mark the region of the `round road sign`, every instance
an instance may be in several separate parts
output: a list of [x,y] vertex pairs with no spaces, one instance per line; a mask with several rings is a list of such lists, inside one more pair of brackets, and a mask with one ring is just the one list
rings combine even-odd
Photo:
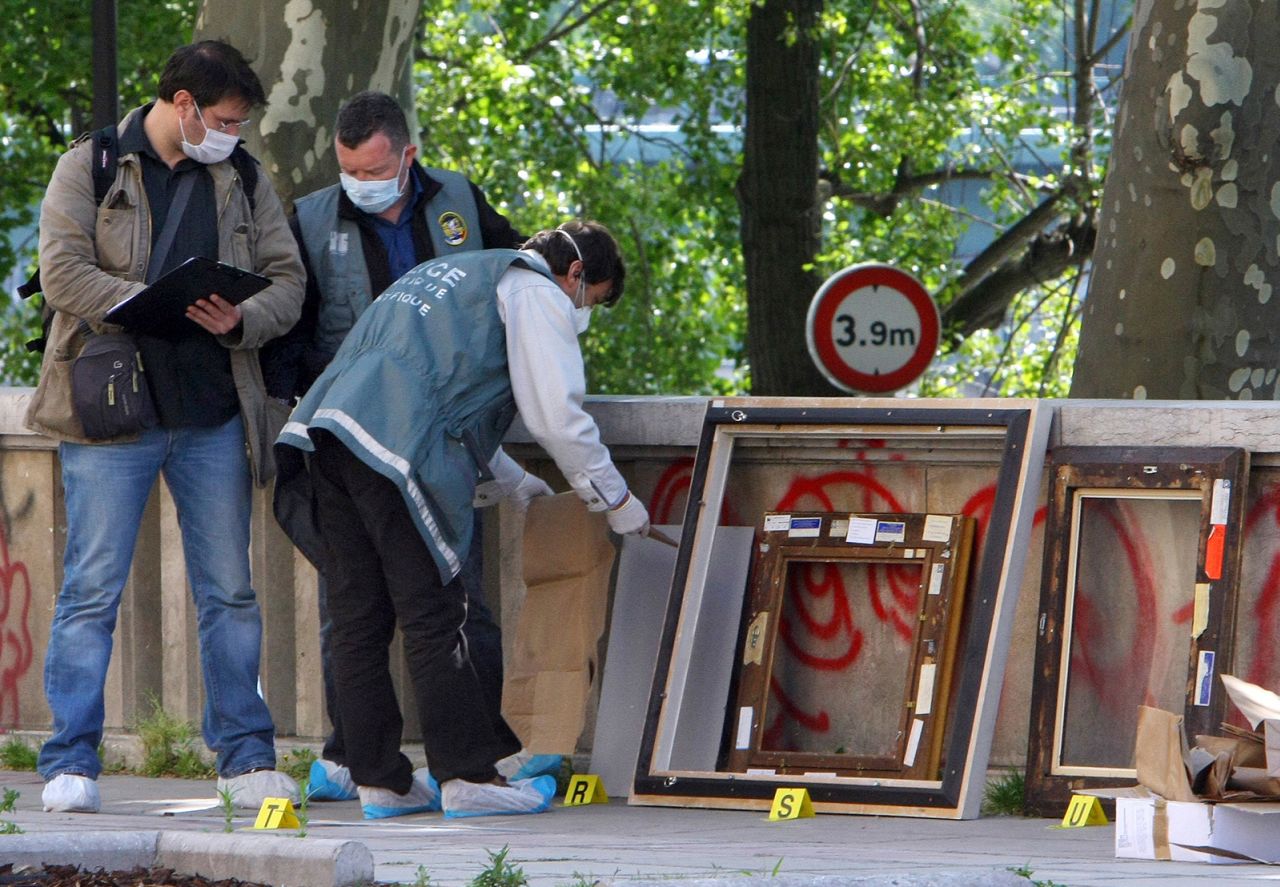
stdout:
[[846,268],[827,279],[816,293],[809,308],[806,326],[808,350],[817,367],[832,384],[848,392],[881,394],[899,390],[917,379],[932,361],[938,344],[940,324],[937,308],[924,287],[911,275],[884,264],[863,264]]

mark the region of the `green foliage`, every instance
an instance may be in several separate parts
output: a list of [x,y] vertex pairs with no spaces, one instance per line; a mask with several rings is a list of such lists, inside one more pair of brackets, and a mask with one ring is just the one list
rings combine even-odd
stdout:
[[317,760],[317,755],[312,749],[304,747],[292,749],[286,753],[278,763],[277,769],[285,773],[297,782],[301,782],[308,778],[312,764]]
[[1033,877],[1034,872],[1028,864],[1023,866],[1011,867],[1007,870],[1018,876],[1028,879],[1034,887],[1065,887],[1065,885],[1060,885],[1051,880],[1048,881],[1034,880]]
[[[5,788],[3,798],[0,802],[0,815],[15,812],[17,799],[21,796],[19,792],[13,789]],[[21,834],[25,831],[15,823],[7,820],[0,820],[0,835]]]
[[219,804],[222,810],[224,818],[224,833],[232,833],[234,829],[235,804],[233,792],[228,788],[217,788],[217,793],[219,797]]
[[[616,308],[597,312],[583,343],[591,392],[709,394],[747,391],[745,276],[737,194],[745,116],[745,33],[754,0],[565,4],[556,0],[440,0],[424,4],[414,72],[427,162],[464,171],[527,234],[579,215],[604,221],[619,238],[628,264],[626,295]],[[813,270],[823,277],[851,263],[874,261],[896,264],[919,276],[945,309],[960,271],[956,243],[972,225],[997,233],[1056,190],[1067,190],[1066,211],[1092,212],[1102,177],[1106,124],[1099,117],[1082,125],[1057,111],[1070,85],[1062,36],[1071,34],[1068,5],[1039,0],[827,0],[818,26],[822,245]],[[0,206],[0,274],[10,268],[54,162],[74,134],[89,129],[89,21],[71,0],[35,4],[0,0],[8,27],[0,55]],[[940,396],[987,394],[1058,396],[1065,393],[1078,330],[1080,287],[1071,279],[1046,282],[1020,295],[1000,330],[942,343],[943,357],[922,381],[916,393]],[[122,108],[149,99],[162,61],[191,31],[197,0],[119,1]],[[0,307],[0,349],[9,381],[34,383],[37,361],[19,349],[39,324],[37,306]],[[967,180],[981,197],[984,219],[956,206],[947,175]],[[1032,152],[1048,170],[1031,176],[1012,172]],[[807,361],[803,342],[776,344]]]
[[144,759],[140,769],[141,775],[150,777],[173,776],[183,778],[202,779],[216,777],[216,771],[206,762],[195,744],[198,733],[194,725],[176,718],[164,711],[158,700],[152,697],[152,713],[138,722],[135,729],[144,747]]
[[1021,771],[1009,770],[1008,772],[988,782],[985,786],[981,812],[985,815],[996,816],[1002,815],[1017,816],[1025,815],[1024,801],[1025,793],[1025,777]]
[[514,865],[507,861],[509,846],[504,846],[500,852],[486,851],[489,857],[490,865],[469,882],[469,887],[527,887],[528,879],[521,867]]
[[435,887],[435,882],[432,881],[428,870],[425,865],[419,865],[416,870],[416,876],[410,887]]
[[299,792],[300,800],[295,812],[299,824],[298,831],[298,838],[306,838],[309,826],[309,778],[305,777],[299,780]]
[[35,771],[37,763],[37,752],[20,738],[12,737],[0,745],[0,768],[18,771]]
[[[88,8],[78,0],[0,0],[0,20],[5,21],[5,38],[0,45],[0,208],[0,280],[8,276],[33,246],[37,206],[58,158],[76,136],[92,129],[92,32]],[[171,51],[190,37],[199,0],[121,0],[117,3],[119,91],[122,112],[153,98],[158,75]],[[0,384],[35,384],[40,358],[25,351],[23,344],[40,332],[38,299],[20,303],[0,296],[0,352],[3,356]]]

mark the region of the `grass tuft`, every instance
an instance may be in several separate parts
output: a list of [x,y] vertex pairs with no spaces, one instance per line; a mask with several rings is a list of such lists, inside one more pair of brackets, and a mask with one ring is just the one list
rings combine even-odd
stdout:
[[149,777],[170,776],[182,778],[203,779],[213,778],[217,773],[205,760],[195,745],[197,730],[192,724],[180,720],[166,713],[153,695],[150,700],[152,708],[151,714],[139,721],[135,728],[144,747],[144,758],[139,771],[141,775]]
[[469,887],[527,887],[528,879],[521,867],[513,865],[507,861],[509,846],[504,846],[500,852],[487,851],[490,861],[490,866],[479,874],[469,882]]
[[1025,816],[1025,777],[1021,771],[1008,770],[1005,774],[989,781],[985,788],[981,811],[982,815],[995,816]]
[[18,771],[35,771],[37,763],[37,751],[28,745],[21,739],[17,737],[12,737],[0,745],[0,768]]

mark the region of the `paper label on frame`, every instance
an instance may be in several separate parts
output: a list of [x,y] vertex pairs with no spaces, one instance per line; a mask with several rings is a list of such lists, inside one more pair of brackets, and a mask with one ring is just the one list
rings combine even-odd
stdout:
[[1210,583],[1196,583],[1194,590],[1194,607],[1191,634],[1191,638],[1198,638],[1205,630],[1208,622],[1210,605]]
[[854,544],[874,544],[876,540],[876,530],[878,522],[872,518],[863,518],[851,516],[845,541]]
[[815,538],[820,535],[821,525],[821,517],[795,517],[790,520],[788,532],[788,538]]
[[874,542],[901,542],[905,541],[905,522],[899,521],[877,521]]
[[789,531],[791,524],[791,519],[789,514],[769,514],[765,516],[764,528],[764,532]]
[[945,569],[945,564],[932,564],[928,590],[928,595],[937,595],[941,592]]
[[842,519],[833,519],[830,525],[828,535],[832,537],[844,537],[848,534],[849,521]]
[[923,541],[946,542],[950,539],[953,521],[953,517],[949,515],[931,515],[926,515],[922,535]]
[[1206,706],[1210,704],[1214,675],[1215,651],[1202,651],[1199,653],[1196,680],[1196,695],[1194,705],[1199,706]]
[[932,700],[937,667],[935,663],[926,663],[921,666],[914,713],[920,717],[931,713]]
[[913,766],[916,758],[923,729],[924,721],[919,718],[914,718],[911,727],[907,745],[904,753],[903,762],[904,766],[909,767]]
[[1210,525],[1220,525],[1227,524],[1231,494],[1231,481],[1227,479],[1216,479],[1213,484],[1211,503]]
[[735,745],[735,749],[740,750],[745,750],[750,748],[751,731],[753,716],[753,707],[741,707],[739,713]]

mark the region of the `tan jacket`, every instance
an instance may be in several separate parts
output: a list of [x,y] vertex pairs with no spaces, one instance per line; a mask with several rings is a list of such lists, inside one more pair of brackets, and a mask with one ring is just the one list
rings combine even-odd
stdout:
[[[46,302],[56,310],[43,360],[39,385],[25,418],[27,427],[60,440],[89,443],[71,405],[70,365],[85,343],[76,326],[83,317],[99,330],[119,329],[101,322],[107,310],[142,289],[151,247],[151,220],[138,156],[121,154],[116,179],[99,208],[95,204],[90,164],[93,139],[82,138],[60,158],[42,203],[39,246],[40,272]],[[257,348],[290,329],[300,314],[304,293],[305,272],[282,206],[266,174],[258,177],[253,214],[239,175],[229,161],[208,165],[216,194],[220,260],[270,277],[272,285],[239,305],[244,319],[240,328],[218,339],[228,349],[246,434],[246,442],[255,480],[262,485],[274,474],[272,447],[276,433],[288,417],[289,406],[266,396]],[[118,128],[123,132],[129,119],[141,111],[135,109]]]

